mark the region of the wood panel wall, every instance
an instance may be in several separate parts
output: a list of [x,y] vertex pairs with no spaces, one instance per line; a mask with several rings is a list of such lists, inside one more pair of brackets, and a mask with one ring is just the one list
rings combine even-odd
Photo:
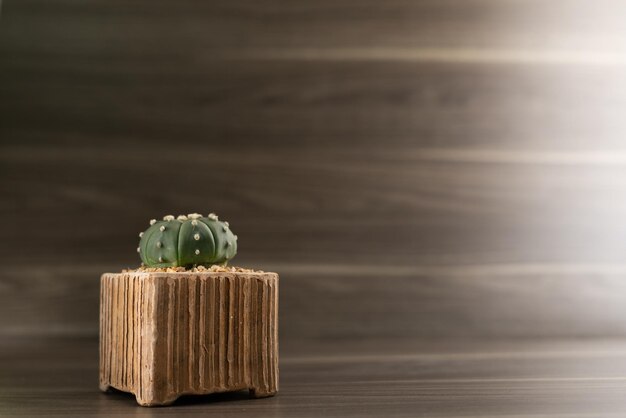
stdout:
[[230,1],[4,0],[0,22],[0,215],[3,219],[0,284],[0,334],[97,334],[99,274],[137,265],[136,238],[150,218],[181,213],[214,211],[229,221],[240,238],[238,264],[281,273],[281,339],[388,338],[544,337],[614,336],[626,334],[626,92],[624,2],[457,0],[419,1]]

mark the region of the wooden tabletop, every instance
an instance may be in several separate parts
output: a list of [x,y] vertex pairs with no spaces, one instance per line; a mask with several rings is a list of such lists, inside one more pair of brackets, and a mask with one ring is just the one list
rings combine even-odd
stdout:
[[100,393],[97,383],[97,340],[90,338],[24,338],[0,342],[3,355],[0,360],[0,416],[63,416],[92,417],[129,416],[320,417],[414,417],[419,416],[476,417],[480,416],[557,417],[624,416],[626,408],[626,340],[508,341],[463,341],[447,342],[389,341],[383,342],[363,341],[305,344],[299,347],[286,345],[281,361],[281,385],[279,395],[273,398],[249,399],[246,392],[214,395],[183,397],[171,407],[138,407],[133,396],[123,393]]
[[[625,2],[617,0],[420,0],[233,0],[226,2],[191,0],[3,0],[0,31],[0,416],[206,416],[365,417],[428,416],[589,417],[626,415],[626,47],[624,31]],[[152,217],[215,212],[239,235],[236,265],[280,273],[280,393],[274,398],[251,400],[242,393],[183,398],[170,408],[140,408],[130,395],[97,391],[98,280],[103,272],[138,267],[137,238]]]

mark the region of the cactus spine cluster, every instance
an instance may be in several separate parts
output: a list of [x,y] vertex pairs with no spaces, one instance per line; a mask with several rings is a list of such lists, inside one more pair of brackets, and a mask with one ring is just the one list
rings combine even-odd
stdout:
[[162,221],[151,220],[149,228],[140,234],[140,243],[137,249],[144,265],[150,267],[188,267],[198,265],[225,264],[237,254],[237,236],[231,232],[228,222],[221,222],[213,212],[206,217],[196,213],[175,217],[170,215],[165,216]]

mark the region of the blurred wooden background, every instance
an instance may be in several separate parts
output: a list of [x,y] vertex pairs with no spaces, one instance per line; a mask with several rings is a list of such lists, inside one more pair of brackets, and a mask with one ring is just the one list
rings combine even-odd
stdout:
[[99,275],[137,265],[137,234],[151,218],[170,214],[213,211],[229,221],[241,240],[237,264],[281,273],[281,344],[287,349],[297,341],[384,338],[612,337],[626,335],[626,86],[624,2],[455,0],[410,1],[232,1],[4,0],[0,25],[0,180],[2,228],[0,288],[0,335],[97,335]]

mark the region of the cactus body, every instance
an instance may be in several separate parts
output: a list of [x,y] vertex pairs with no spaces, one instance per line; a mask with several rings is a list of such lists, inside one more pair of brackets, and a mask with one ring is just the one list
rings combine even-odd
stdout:
[[216,215],[210,214],[206,218],[196,213],[176,218],[170,215],[164,217],[162,221],[151,220],[149,228],[140,235],[140,240],[138,251],[144,264],[149,267],[186,267],[198,265],[225,264],[237,254],[237,236],[232,233],[227,222],[220,221]]

